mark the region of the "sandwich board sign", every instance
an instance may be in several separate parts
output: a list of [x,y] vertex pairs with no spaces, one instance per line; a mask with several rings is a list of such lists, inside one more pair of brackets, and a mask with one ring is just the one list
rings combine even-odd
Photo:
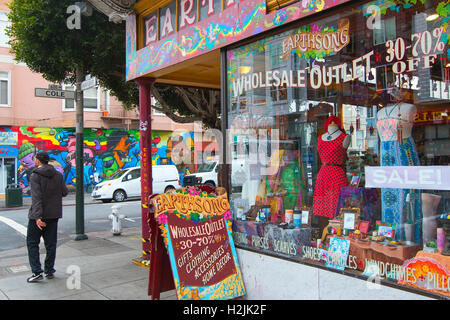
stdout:
[[178,300],[220,300],[231,299],[246,295],[242,276],[232,236],[230,207],[226,193],[219,195],[212,193],[208,193],[196,187],[185,187],[180,189],[168,191],[151,199],[155,210],[155,219],[159,224],[170,261]]

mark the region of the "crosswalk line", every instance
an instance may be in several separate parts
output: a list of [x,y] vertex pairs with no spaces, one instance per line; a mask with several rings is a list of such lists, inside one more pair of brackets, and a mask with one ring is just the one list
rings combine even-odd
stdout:
[[0,221],[4,222],[6,224],[20,233],[25,236],[27,236],[27,228],[24,226],[16,222],[11,219],[4,217],[0,216]]

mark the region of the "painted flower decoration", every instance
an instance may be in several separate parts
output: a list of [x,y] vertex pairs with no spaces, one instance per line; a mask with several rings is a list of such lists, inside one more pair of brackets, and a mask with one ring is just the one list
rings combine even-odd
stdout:
[[167,215],[166,214],[162,214],[157,217],[159,225],[160,224],[166,224],[168,219]]
[[231,212],[232,211],[228,210],[224,213],[224,219],[227,220],[231,219]]

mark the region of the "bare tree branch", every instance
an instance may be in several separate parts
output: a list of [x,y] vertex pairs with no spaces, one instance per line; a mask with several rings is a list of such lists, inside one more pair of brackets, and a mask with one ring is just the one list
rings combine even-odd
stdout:
[[199,116],[194,115],[192,116],[180,116],[174,113],[169,107],[165,101],[160,94],[158,90],[155,86],[151,86],[151,92],[153,96],[157,99],[161,106],[161,108],[160,108],[156,106],[151,106],[156,110],[162,112],[172,120],[178,123],[190,123],[196,121],[200,121],[203,119]]

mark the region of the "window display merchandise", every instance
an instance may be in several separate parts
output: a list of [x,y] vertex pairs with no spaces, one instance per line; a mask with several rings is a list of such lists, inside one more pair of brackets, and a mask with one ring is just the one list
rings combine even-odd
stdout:
[[[450,191],[431,182],[435,171],[449,166],[450,148],[450,32],[447,27],[450,5],[439,1],[408,3],[387,1],[350,4],[276,32],[227,50],[227,109],[231,179],[230,205],[233,216],[234,241],[238,247],[311,265],[317,265],[351,275],[383,278],[393,285],[450,298],[450,256],[449,243]],[[375,28],[370,22],[369,6],[379,6],[379,24]],[[373,178],[384,181],[379,187],[365,187],[373,184]],[[431,13],[436,13],[438,18],[430,20]],[[374,176],[365,173],[374,168]],[[445,182],[450,176],[439,176]]]
[[333,218],[336,212],[336,207],[340,189],[348,184],[347,178],[344,168],[344,161],[346,156],[346,152],[350,143],[350,137],[343,132],[339,118],[335,116],[331,116],[327,120],[325,127],[326,132],[319,137],[318,142],[318,152],[322,165],[317,176],[314,193],[313,210],[314,215],[327,218]]

